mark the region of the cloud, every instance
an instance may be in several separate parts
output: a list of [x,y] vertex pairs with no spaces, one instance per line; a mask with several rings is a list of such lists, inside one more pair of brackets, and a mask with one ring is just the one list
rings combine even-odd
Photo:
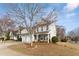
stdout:
[[69,12],[73,11],[74,10],[78,7],[79,7],[79,3],[69,3],[64,7],[64,11],[65,10]]
[[76,16],[78,14],[74,13],[70,13],[66,14],[67,19],[68,18],[72,18]]
[[65,18],[70,21],[71,20],[72,21],[73,19],[74,21],[77,16],[79,14],[74,11],[74,10],[79,7],[79,3],[67,3],[64,7],[62,13],[63,11],[63,14],[64,18]]

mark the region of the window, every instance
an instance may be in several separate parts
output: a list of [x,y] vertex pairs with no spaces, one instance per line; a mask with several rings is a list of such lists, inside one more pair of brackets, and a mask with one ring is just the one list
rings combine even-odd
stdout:
[[37,28],[37,33],[38,31],[38,26]]
[[41,32],[41,27],[39,27],[39,32]]
[[48,26],[47,24],[46,30],[48,30]]
[[35,41],[36,39],[36,35],[34,35]]
[[43,31],[43,27],[41,27],[41,31]]

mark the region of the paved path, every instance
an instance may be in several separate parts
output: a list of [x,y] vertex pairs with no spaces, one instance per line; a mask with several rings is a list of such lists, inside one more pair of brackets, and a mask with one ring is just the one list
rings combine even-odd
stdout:
[[8,47],[8,46],[21,43],[21,42],[8,41],[4,41],[6,42],[0,42],[0,56],[24,56],[24,54],[14,51],[6,47]]

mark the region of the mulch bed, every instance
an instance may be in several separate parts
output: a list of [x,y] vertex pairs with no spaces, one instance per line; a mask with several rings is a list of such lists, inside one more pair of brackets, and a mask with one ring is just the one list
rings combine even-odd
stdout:
[[45,45],[45,46],[49,45],[50,47],[51,43],[49,44],[46,42],[33,42],[33,43],[32,47],[31,44],[27,43],[23,43],[19,45],[16,45],[16,48],[35,48],[37,46],[42,45],[40,46]]

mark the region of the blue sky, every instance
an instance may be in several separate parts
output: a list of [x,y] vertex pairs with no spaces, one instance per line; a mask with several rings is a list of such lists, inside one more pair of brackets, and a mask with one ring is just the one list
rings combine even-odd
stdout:
[[[67,32],[72,30],[78,27],[79,27],[79,4],[77,3],[55,3],[53,4],[45,4],[45,7],[47,11],[48,11],[53,8],[56,8],[58,16],[57,21],[58,19],[57,24],[60,25],[61,25],[65,27],[66,31]],[[8,8],[7,6],[6,8],[6,4],[0,4],[0,17],[5,14]]]
[[[51,8],[52,6],[55,7],[57,9],[58,17],[58,18],[57,21],[58,19],[57,24],[60,25],[61,25],[65,27],[66,31],[67,32],[68,32],[78,27],[79,27],[79,4],[77,3],[60,3],[56,4],[49,4]],[[49,7],[49,6],[48,5],[48,7]]]

